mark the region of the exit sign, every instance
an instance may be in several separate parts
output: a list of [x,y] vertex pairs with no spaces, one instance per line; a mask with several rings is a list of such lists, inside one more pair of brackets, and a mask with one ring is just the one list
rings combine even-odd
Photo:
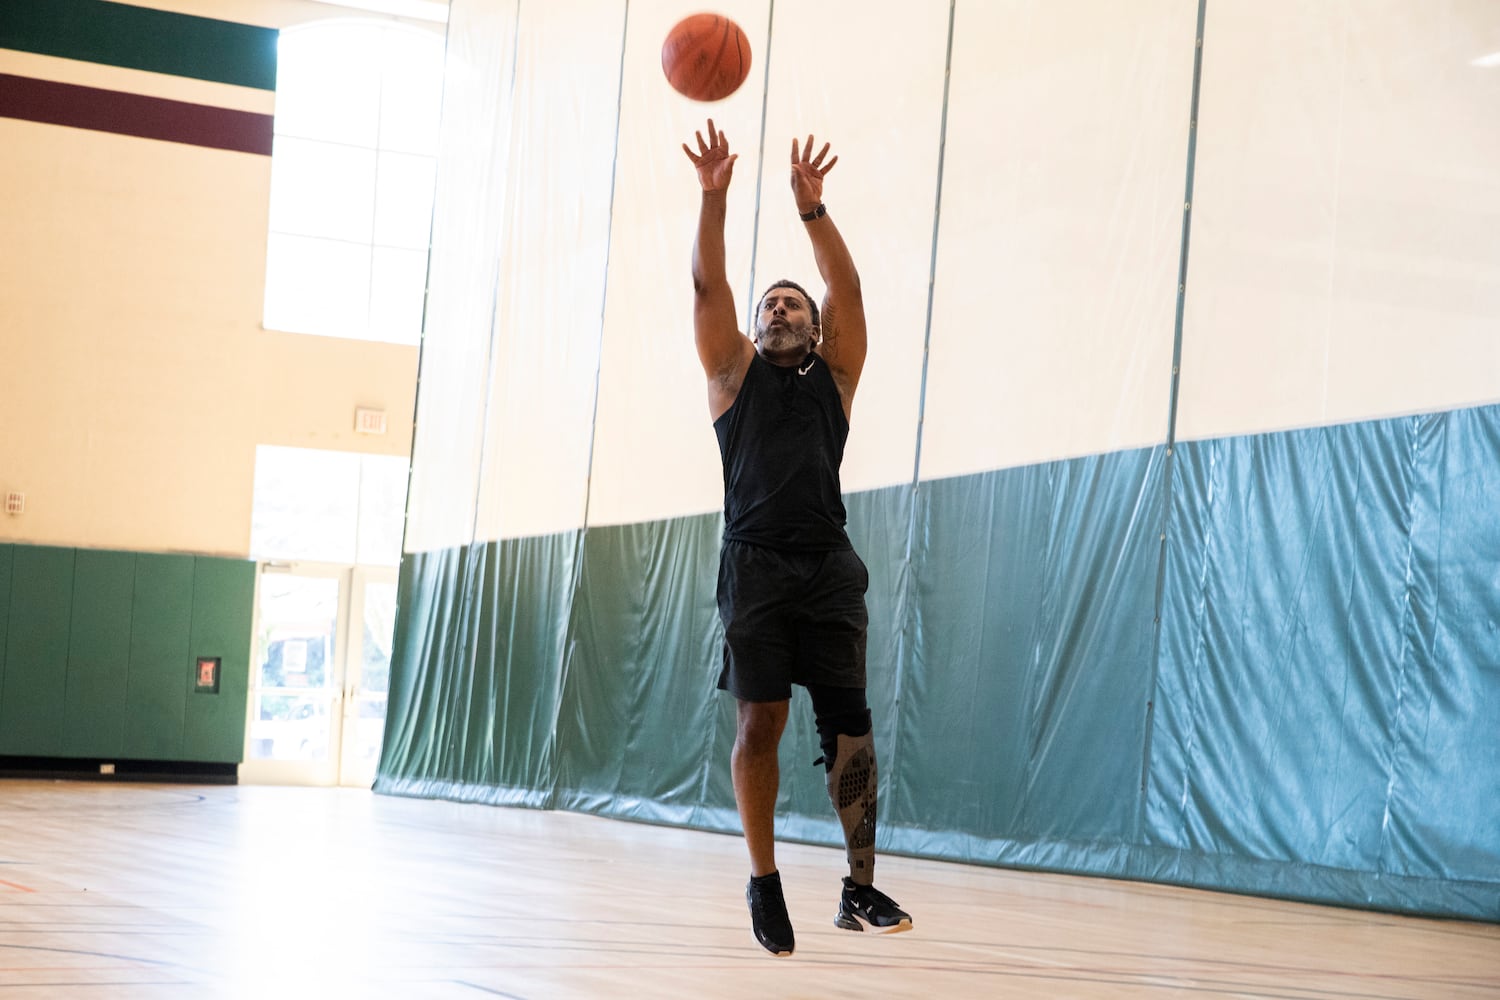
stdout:
[[357,408],[355,416],[355,433],[378,435],[384,435],[387,430],[386,414],[383,410],[364,408]]

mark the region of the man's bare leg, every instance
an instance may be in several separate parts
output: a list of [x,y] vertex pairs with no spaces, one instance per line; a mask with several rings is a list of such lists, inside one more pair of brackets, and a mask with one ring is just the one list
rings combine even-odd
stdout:
[[731,759],[733,786],[754,876],[764,876],[776,871],[774,844],[774,818],[779,785],[778,746],[789,715],[789,701],[769,702],[750,702],[739,700],[737,704],[737,731]]
[[745,890],[755,937],[765,949],[778,956],[792,955],[795,947],[794,933],[788,916],[774,854],[774,816],[779,783],[778,745],[788,717],[789,701],[757,703],[742,701],[737,702],[737,732],[731,760],[733,782],[744,835],[751,859],[752,875]]

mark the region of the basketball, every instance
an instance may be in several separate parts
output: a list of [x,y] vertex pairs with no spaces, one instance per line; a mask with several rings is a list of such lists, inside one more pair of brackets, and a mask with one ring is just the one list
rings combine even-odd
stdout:
[[747,37],[739,26],[727,17],[709,13],[700,13],[686,17],[675,25],[668,34],[662,49],[662,67],[667,80],[674,89],[692,100],[704,102],[718,101],[734,93],[745,80],[750,69],[751,53]]

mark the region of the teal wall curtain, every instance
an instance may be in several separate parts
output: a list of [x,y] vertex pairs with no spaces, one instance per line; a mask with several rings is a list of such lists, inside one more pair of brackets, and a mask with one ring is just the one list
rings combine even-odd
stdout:
[[[929,857],[1168,881],[1329,902],[1491,919],[1500,914],[1500,645],[1500,524],[1490,513],[1500,489],[1500,407],[1179,445],[1171,493],[1163,492],[1164,448],[1133,451],[921,484],[912,518],[910,488],[850,496],[851,532],[871,569],[870,684],[882,759],[882,847]],[[715,689],[721,639],[713,597],[720,519],[704,516],[563,535],[410,556],[404,569],[389,729],[377,790],[594,812],[614,817],[738,831],[727,764],[733,732],[732,704]],[[839,844],[822,785],[810,713],[799,693],[783,747],[782,836]]]

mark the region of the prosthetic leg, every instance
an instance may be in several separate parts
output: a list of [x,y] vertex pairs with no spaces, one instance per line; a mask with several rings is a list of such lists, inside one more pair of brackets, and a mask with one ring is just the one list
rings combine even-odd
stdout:
[[868,730],[861,736],[835,734],[834,743],[836,748],[830,760],[825,756],[827,790],[843,830],[851,880],[860,885],[870,885],[873,881],[877,804],[877,767],[872,732]]
[[835,925],[847,930],[886,932],[911,930],[912,918],[890,898],[873,888],[878,776],[870,715],[862,689],[811,689],[823,757],[817,762],[826,765],[826,788],[843,830],[850,873],[844,880]]

